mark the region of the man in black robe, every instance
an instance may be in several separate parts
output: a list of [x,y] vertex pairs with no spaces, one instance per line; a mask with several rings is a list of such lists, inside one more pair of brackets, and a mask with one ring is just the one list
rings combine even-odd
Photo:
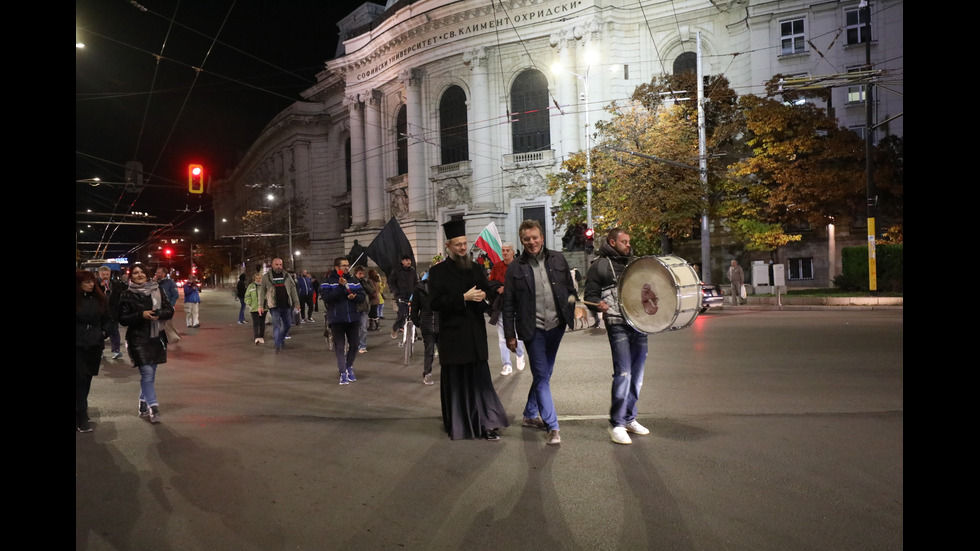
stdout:
[[487,306],[484,298],[500,284],[489,282],[484,268],[470,260],[464,220],[456,220],[443,224],[448,252],[447,260],[432,267],[429,273],[429,291],[432,308],[440,315],[440,330],[438,342],[441,370],[441,398],[444,427],[452,440],[482,438],[490,441],[499,441],[498,430],[509,425],[506,414],[493,385],[489,367],[485,312]]

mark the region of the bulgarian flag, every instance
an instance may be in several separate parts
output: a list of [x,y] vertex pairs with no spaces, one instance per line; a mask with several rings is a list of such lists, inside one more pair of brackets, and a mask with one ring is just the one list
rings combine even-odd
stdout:
[[494,263],[500,262],[502,258],[501,240],[494,222],[492,220],[485,229],[480,234],[476,242],[476,246],[485,252],[490,260]]

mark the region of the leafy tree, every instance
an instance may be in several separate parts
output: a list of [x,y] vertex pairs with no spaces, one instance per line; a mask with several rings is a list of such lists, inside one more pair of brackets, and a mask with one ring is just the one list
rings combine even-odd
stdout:
[[809,103],[791,105],[772,99],[749,95],[739,99],[745,120],[745,143],[751,150],[751,155],[730,165],[721,212],[727,219],[737,238],[753,249],[771,248],[800,237],[779,231],[787,226],[824,225],[830,222],[845,223],[861,211],[865,196],[864,174],[865,160],[863,140],[852,131],[839,127],[836,120],[828,116],[825,111]]
[[[596,124],[598,145],[591,153],[592,169],[593,216],[600,239],[604,229],[620,226],[630,232],[635,248],[643,253],[670,252],[672,239],[692,237],[699,229],[698,221],[714,186],[710,176],[708,191],[701,183],[699,168],[697,105],[695,101],[679,101],[679,95],[689,98],[695,96],[696,81],[693,72],[677,75],[665,75],[637,88],[630,102],[608,108],[613,115],[611,120]],[[571,225],[581,223],[585,220],[586,178],[585,153],[572,154],[562,165],[562,171],[549,176],[549,191],[560,196],[553,213],[556,223]],[[737,98],[723,76],[706,79],[706,132],[709,147],[718,151],[730,145],[738,127]],[[723,168],[721,161],[711,160],[709,164]]]

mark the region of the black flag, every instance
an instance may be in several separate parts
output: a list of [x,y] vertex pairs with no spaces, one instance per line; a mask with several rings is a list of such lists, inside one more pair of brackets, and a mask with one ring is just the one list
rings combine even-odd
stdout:
[[394,269],[400,266],[401,258],[406,255],[412,257],[412,265],[415,266],[415,255],[411,244],[401,228],[395,217],[392,217],[365,250],[368,257],[372,259],[386,275],[390,275]]

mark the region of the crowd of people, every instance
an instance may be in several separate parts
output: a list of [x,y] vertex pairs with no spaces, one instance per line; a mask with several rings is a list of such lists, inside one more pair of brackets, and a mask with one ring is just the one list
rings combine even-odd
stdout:
[[[502,377],[529,368],[531,378],[520,426],[544,432],[547,445],[560,445],[561,436],[556,403],[550,386],[564,332],[574,328],[576,303],[584,303],[605,325],[613,365],[608,433],[613,443],[630,444],[632,435],[650,434],[636,419],[648,347],[647,334],[632,327],[620,312],[619,281],[633,257],[629,234],[618,227],[609,231],[586,275],[584,297],[579,296],[577,277],[562,253],[546,248],[540,223],[528,219],[518,229],[522,252],[509,242],[503,242],[501,260],[490,268],[472,259],[464,221],[456,220],[444,224],[446,257],[436,256],[428,271],[419,276],[412,257],[407,254],[385,279],[377,270],[339,256],[321,282],[304,269],[298,275],[285,269],[281,258],[272,259],[267,268],[239,276],[234,294],[240,305],[237,324],[251,324],[253,344],[265,345],[266,324],[271,323],[275,353],[283,353],[292,325],[312,322],[322,300],[326,338],[335,356],[340,386],[357,382],[354,366],[357,356],[367,352],[368,333],[381,329],[386,294],[395,301],[397,311],[390,337],[403,338],[409,319],[419,331],[424,346],[421,381],[426,386],[435,384],[433,367],[438,356],[441,409],[444,429],[451,439],[482,439],[499,442],[501,430],[510,424],[491,377],[487,325],[496,328]],[[161,421],[161,411],[155,388],[157,367],[167,361],[167,347],[182,338],[173,325],[174,307],[181,295],[166,269],[135,265],[115,279],[107,266],[96,272],[76,271],[76,427],[81,433],[93,430],[87,407],[92,378],[98,375],[107,342],[112,360],[123,358],[120,326],[125,327],[125,342],[130,361],[140,374],[137,414],[155,424]],[[200,284],[193,276],[182,285],[186,327],[200,328]]]

